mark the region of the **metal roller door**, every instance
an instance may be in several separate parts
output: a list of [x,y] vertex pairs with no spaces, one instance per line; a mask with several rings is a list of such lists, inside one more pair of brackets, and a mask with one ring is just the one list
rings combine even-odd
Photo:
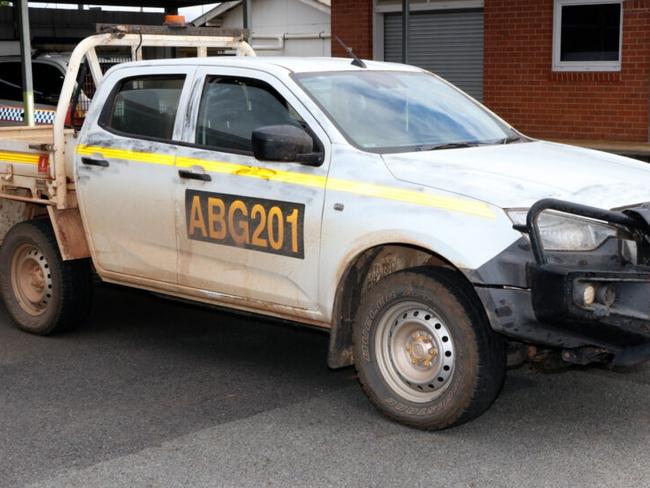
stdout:
[[[409,44],[408,63],[434,72],[465,91],[478,100],[482,100],[483,92],[483,12],[481,8],[472,10],[434,11],[411,13],[409,20]],[[394,62],[401,62],[402,30],[402,18],[400,13],[386,13],[384,19],[384,60]]]

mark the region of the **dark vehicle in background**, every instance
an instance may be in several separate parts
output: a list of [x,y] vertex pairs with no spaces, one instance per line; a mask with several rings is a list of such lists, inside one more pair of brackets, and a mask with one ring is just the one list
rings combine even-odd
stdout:
[[[42,125],[49,125],[53,123],[58,102],[71,53],[36,53],[32,59],[32,65],[34,89],[35,123]],[[24,121],[21,60],[19,56],[2,56],[0,60],[0,125],[21,125]],[[89,73],[84,70],[84,79],[76,106],[75,120],[80,122],[84,118],[95,90],[95,86]],[[115,65],[132,59],[119,56],[111,56],[99,59],[101,70],[105,72]],[[70,113],[65,125],[71,125],[72,119]]]
[[[67,66],[69,55],[63,54],[40,54],[33,59],[32,64],[34,87],[35,119],[36,124],[51,124],[53,121]],[[22,123],[24,118],[21,61],[18,56],[0,57],[0,123]]]

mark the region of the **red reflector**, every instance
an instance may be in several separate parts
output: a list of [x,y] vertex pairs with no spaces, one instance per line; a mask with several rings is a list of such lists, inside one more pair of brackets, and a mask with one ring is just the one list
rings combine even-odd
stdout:
[[41,154],[39,155],[38,166],[38,172],[41,173],[48,173],[49,171],[49,155],[47,154]]

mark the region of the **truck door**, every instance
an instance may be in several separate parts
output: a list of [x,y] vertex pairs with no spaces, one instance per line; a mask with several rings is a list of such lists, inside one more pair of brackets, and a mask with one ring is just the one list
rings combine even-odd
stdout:
[[[77,187],[83,219],[91,241],[95,264],[110,278],[110,274],[129,275],[159,282],[177,283],[176,269],[177,249],[174,201],[174,191],[178,178],[174,165],[177,148],[176,130],[179,108],[189,96],[189,88],[184,89],[185,82],[195,70],[176,67],[155,67],[151,68],[127,68],[115,71],[102,85],[108,92],[100,90],[95,96],[106,101],[103,108],[93,104],[80,136],[75,160],[77,175]],[[112,82],[114,76],[120,79],[116,83]]]
[[[262,302],[309,310],[317,310],[319,246],[325,183],[329,159],[329,144],[323,131],[294,95],[273,76],[260,72],[234,68],[208,68],[196,72],[200,81],[192,99],[193,115],[185,136],[191,146],[177,160],[179,183],[176,194],[179,243],[179,282],[204,294],[219,293],[219,299],[254,308]],[[262,162],[253,157],[251,143],[252,131],[262,126],[287,125],[306,127],[314,139],[315,145],[324,151],[324,163],[317,167],[285,162]]]

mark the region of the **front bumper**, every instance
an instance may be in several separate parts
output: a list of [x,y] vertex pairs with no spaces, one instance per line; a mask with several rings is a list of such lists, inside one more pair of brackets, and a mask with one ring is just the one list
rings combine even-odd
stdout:
[[[515,340],[565,349],[597,347],[617,355],[632,348],[644,351],[650,360],[650,266],[647,249],[650,233],[650,208],[648,204],[619,213],[550,199],[537,202],[530,210],[526,225],[515,227],[529,236],[529,242],[517,244],[479,273],[483,278],[487,276],[494,278],[499,270],[519,268],[519,272],[512,275],[514,286],[477,283],[475,288],[484,305],[493,328]],[[536,219],[543,210],[555,210],[604,221],[624,228],[636,236],[641,264],[620,263],[606,264],[587,255],[573,263],[550,262],[543,248]],[[507,283],[507,276],[500,276],[502,283]],[[512,266],[518,261],[519,266]]]
[[[541,322],[559,324],[566,329],[581,335],[622,346],[650,341],[650,268],[643,266],[635,266],[619,271],[610,271],[571,269],[556,265],[530,266],[531,292],[532,303],[535,315]],[[594,296],[593,303],[585,304],[584,295],[588,288],[588,294]]]

